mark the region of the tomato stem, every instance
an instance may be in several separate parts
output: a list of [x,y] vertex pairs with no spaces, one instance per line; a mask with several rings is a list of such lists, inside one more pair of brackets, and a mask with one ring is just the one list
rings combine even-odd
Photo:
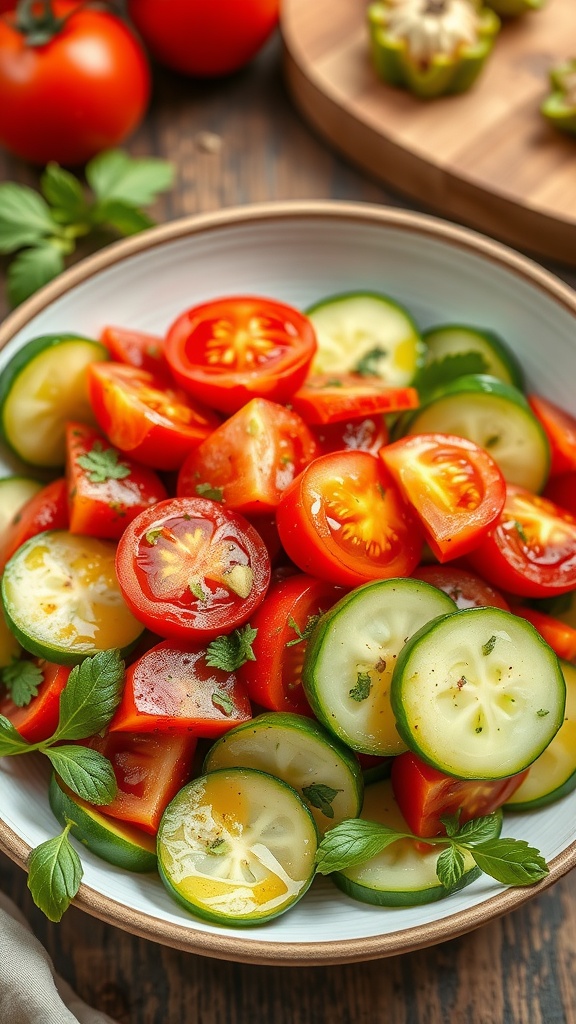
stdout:
[[58,17],[55,13],[52,0],[18,0],[16,11],[16,28],[24,36],[27,45],[33,47],[46,45],[61,31],[73,14],[86,5],[86,3],[81,3],[76,6],[64,16]]

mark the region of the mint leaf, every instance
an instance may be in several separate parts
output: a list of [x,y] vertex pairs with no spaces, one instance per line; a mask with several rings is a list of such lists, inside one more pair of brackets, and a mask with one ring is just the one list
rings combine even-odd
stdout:
[[88,453],[76,457],[77,464],[87,471],[88,480],[92,483],[103,483],[110,479],[123,479],[129,476],[131,472],[130,466],[120,460],[120,453],[114,448],[107,448],[99,441],[95,441],[93,447]]
[[201,483],[196,485],[195,489],[197,495],[203,497],[219,502],[221,502],[223,498],[223,492],[222,488],[214,487],[209,483]]
[[215,689],[212,694],[212,704],[221,710],[223,714],[228,716],[231,715],[234,709],[234,705],[233,701],[229,695],[220,689]]
[[113,199],[93,206],[92,222],[112,227],[121,234],[127,236],[134,234],[153,226],[154,222],[146,213],[134,206],[120,199]]
[[381,380],[383,376],[379,369],[381,360],[388,355],[387,351],[381,347],[377,346],[366,352],[353,368],[354,372],[362,376],[379,376]]
[[501,825],[501,819],[500,815],[496,813],[492,814],[470,820],[460,827],[457,833],[456,839],[459,845],[467,847],[494,839],[498,838]]
[[42,197],[32,188],[14,183],[7,182],[0,185],[0,253],[9,253],[25,246],[39,242],[44,238],[53,234],[56,228],[49,207]]
[[22,737],[5,716],[0,715],[0,756],[9,756],[28,752],[30,750],[35,748]]
[[286,647],[290,647],[309,640],[317,623],[321,616],[321,612],[317,614],[309,616],[303,630],[300,630],[300,628],[292,616],[289,618],[288,623],[289,627],[295,631],[296,637],[285,644]]
[[88,206],[82,185],[74,175],[54,162],[50,162],[41,176],[40,186],[43,194],[52,207],[51,214],[59,224],[73,224],[88,218]]
[[28,298],[37,290],[61,273],[64,268],[64,258],[61,250],[54,245],[47,243],[24,249],[12,260],[7,271],[7,288],[9,301],[13,306],[17,306]]
[[453,837],[459,832],[459,827],[460,809],[456,814],[441,816],[440,820],[444,826],[448,837]]
[[368,698],[372,685],[370,675],[367,673],[358,673],[356,685],[348,691],[351,699],[357,702],[361,702]]
[[493,650],[497,640],[497,636],[493,635],[482,645],[482,654],[487,657]]
[[302,792],[307,802],[312,806],[320,810],[328,818],[334,818],[334,811],[332,803],[338,793],[344,791],[319,783],[315,783],[302,788]]
[[80,887],[83,871],[79,856],[70,843],[68,835],[72,823],[69,822],[60,835],[43,843],[31,851],[28,862],[29,871],[27,884],[35,903],[52,922],[59,922]]
[[40,749],[57,741],[83,739],[96,733],[106,726],[112,717],[121,699],[124,679],[124,664],[118,650],[102,651],[92,657],[87,658],[79,665],[73,668],[60,698],[60,714],[58,726],[53,736]]
[[433,360],[421,369],[417,375],[414,384],[421,396],[425,394],[429,395],[438,389],[443,388],[447,384],[463,376],[479,374],[485,374],[489,368],[485,358],[478,352],[471,351],[447,355],[440,359]]
[[461,851],[455,845],[450,845],[439,855],[436,866],[436,874],[443,887],[448,890],[451,890],[457,886],[461,879],[464,873],[464,857]]
[[33,697],[37,696],[39,687],[43,680],[43,673],[41,668],[32,661],[22,660],[13,662],[0,671],[0,677],[4,685],[8,690],[13,701],[18,707],[28,706]]
[[115,797],[117,790],[116,778],[110,761],[99,752],[86,747],[75,746],[60,746],[43,751],[50,761],[54,769],[66,785],[78,796],[91,804],[102,805],[110,803]]
[[546,862],[538,850],[530,846],[526,841],[509,838],[501,838],[488,841],[470,848],[471,853],[476,863],[485,873],[506,885],[530,885],[544,878],[549,872]]
[[335,871],[341,871],[356,864],[365,862],[375,856],[391,844],[402,838],[411,837],[410,833],[399,832],[384,825],[362,819],[348,819],[329,830],[320,843],[316,853],[316,865],[318,873],[325,875]]
[[169,189],[173,183],[174,171],[170,163],[157,158],[132,158],[122,150],[110,150],[99,154],[86,165],[85,172],[87,181],[99,200],[121,200],[131,205],[146,205],[154,201],[158,193]]
[[211,667],[215,667],[227,672],[234,672],[247,661],[256,661],[255,656],[251,646],[257,634],[257,629],[254,629],[248,624],[227,635],[219,636],[207,646],[206,664]]

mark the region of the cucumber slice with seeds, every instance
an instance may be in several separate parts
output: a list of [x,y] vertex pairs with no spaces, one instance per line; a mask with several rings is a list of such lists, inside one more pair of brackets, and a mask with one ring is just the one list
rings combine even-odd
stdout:
[[467,325],[455,324],[445,324],[427,329],[422,336],[427,348],[427,363],[450,356],[471,353],[478,353],[485,362],[485,373],[517,387],[521,392],[524,388],[524,374],[518,361],[501,337],[494,332]]

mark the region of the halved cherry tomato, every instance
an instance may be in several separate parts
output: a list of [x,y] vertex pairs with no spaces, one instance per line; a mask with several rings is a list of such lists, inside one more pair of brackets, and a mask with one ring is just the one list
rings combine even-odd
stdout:
[[175,379],[185,389],[214,408],[226,413],[234,413],[253,397],[264,397],[280,403],[287,402],[304,381],[317,346],[315,331],[309,319],[293,307],[267,298],[234,296],[218,299],[193,307],[177,318],[168,331],[165,347],[165,355]]
[[576,471],[558,474],[550,478],[545,487],[543,492],[543,496],[567,511],[572,515],[576,517]]
[[263,602],[251,618],[251,626],[258,631],[252,646],[256,660],[246,662],[239,671],[239,676],[246,685],[251,700],[269,710],[298,713],[313,716],[301,684],[301,672],[310,628],[318,616],[329,609],[345,594],[345,590],[307,575],[297,574],[272,585]]
[[241,516],[206,498],[176,498],[161,502],[141,513],[126,529],[119,542],[116,560],[117,575],[124,599],[135,616],[154,632],[165,638],[185,639],[194,642],[212,638],[245,623],[264,597],[270,578],[270,562],[264,542],[254,528]]
[[213,497],[232,509],[245,513],[260,514],[272,511],[277,507],[282,493],[298,474],[319,452],[317,442],[307,426],[298,415],[273,402],[259,398],[249,402],[212,433],[203,443],[188,456],[179,473],[177,489],[178,496],[202,496]]
[[404,498],[414,509],[424,529],[427,541],[435,556],[442,562],[464,555],[477,546],[491,524],[497,519],[504,505],[506,487],[503,475],[495,462],[487,452],[473,442],[457,436],[441,434],[419,434],[406,437],[381,449],[380,455],[399,488]]
[[549,597],[576,589],[576,518],[548,500],[513,485],[508,485],[504,509],[496,523],[491,527],[479,546],[466,557],[470,565],[496,586],[508,593],[526,597]]
[[505,803],[526,777],[528,770],[511,777],[495,780],[462,780],[446,775],[423,762],[412,752],[405,752],[392,759],[391,779],[395,798],[409,827],[414,834],[423,837],[430,837],[446,833],[440,818],[460,812],[459,822],[463,824],[471,819],[488,815]]
[[162,337],[137,330],[114,326],[107,326],[101,331],[100,340],[110,352],[113,360],[145,370],[154,374],[168,375],[169,371],[163,353],[164,341]]
[[319,374],[308,377],[302,386],[290,399],[290,405],[309,425],[330,424],[351,418],[358,418],[376,414],[394,413],[417,408],[420,402],[417,389],[409,387],[390,387],[379,376],[369,377],[351,373],[334,377],[328,374]]
[[144,370],[118,363],[91,364],[88,374],[90,400],[98,423],[113,445],[153,468],[167,470],[179,468],[190,451],[204,440],[220,423],[220,419],[210,410],[191,400],[187,394],[178,388],[166,386],[163,379]]
[[449,565],[426,565],[420,567],[412,574],[413,578],[419,579],[432,585],[448,594],[456,604],[459,609],[474,607],[495,607],[510,611],[510,607],[501,594],[478,576],[461,568]]
[[277,512],[277,525],[282,543],[288,555],[304,572],[343,586],[354,586],[370,580],[410,574],[419,562],[422,543],[422,534],[415,516],[405,503],[384,464],[367,452],[343,451],[321,456],[303,471],[283,494]]
[[0,714],[6,717],[24,738],[30,743],[37,743],[47,739],[55,732],[59,718],[60,696],[67,682],[71,671],[71,667],[62,666],[35,657],[31,661],[41,669],[43,678],[39,685],[37,694],[26,706],[18,707],[7,692],[0,699]]
[[388,443],[389,435],[384,416],[377,416],[358,419],[347,419],[336,423],[316,426],[313,431],[320,445],[322,454],[349,449],[367,451],[374,455],[378,454],[380,448]]
[[246,515],[247,519],[259,534],[265,544],[272,566],[278,560],[283,551],[277,528],[275,515]]
[[69,520],[67,496],[67,483],[65,478],[58,478],[36,493],[18,512],[7,530],[0,548],[0,571],[15,552],[25,541],[44,531],[67,529]]
[[81,743],[98,751],[111,761],[118,788],[114,801],[98,809],[107,815],[133,824],[152,834],[156,834],[164,809],[190,777],[198,738],[190,734],[130,733],[115,732],[85,740]]
[[165,641],[148,651],[127,669],[122,701],[109,727],[109,731],[151,732],[156,731],[164,733],[187,732],[193,735],[210,739],[218,737],[235,726],[251,719],[252,713],[248,695],[237,674],[208,666],[206,660],[206,649],[171,640]]
[[128,524],[144,509],[168,497],[166,489],[154,471],[137,463],[116,449],[92,427],[73,422],[66,425],[66,468],[70,517],[69,532],[104,538],[118,539]]
[[532,410],[541,424],[549,440],[551,455],[550,475],[554,476],[561,473],[576,470],[576,419],[563,409],[541,396],[535,395],[529,395],[528,400]]
[[526,606],[514,605],[510,608],[513,613],[524,618],[532,624],[560,658],[570,661],[576,657],[576,629],[552,616]]

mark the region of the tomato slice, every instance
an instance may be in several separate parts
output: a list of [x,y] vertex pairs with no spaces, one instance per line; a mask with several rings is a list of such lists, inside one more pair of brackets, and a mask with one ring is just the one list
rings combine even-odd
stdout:
[[250,702],[245,688],[236,674],[206,665],[206,648],[195,647],[173,641],[166,641],[151,649],[127,669],[122,701],[109,727],[109,732],[185,732],[204,738],[217,738],[235,726],[251,719],[252,715]]
[[496,780],[461,780],[444,774],[421,761],[416,755],[409,751],[393,758],[391,773],[392,786],[396,800],[409,827],[414,834],[423,837],[430,837],[445,834],[445,828],[440,818],[460,812],[460,823],[490,814],[504,804],[522,783],[528,773],[528,769],[514,776]]
[[563,409],[541,396],[535,395],[529,395],[528,400],[532,410],[541,424],[548,438],[551,452],[550,474],[554,476],[561,473],[576,470],[576,419]]
[[154,471],[137,463],[115,448],[93,428],[77,423],[68,423],[66,430],[66,468],[70,517],[69,532],[104,538],[118,539],[128,524],[144,509],[168,497],[166,489]]
[[273,402],[258,398],[249,402],[211,434],[203,444],[189,455],[179,473],[177,491],[179,496],[201,496],[214,497],[226,506],[244,513],[263,514],[274,510],[278,504],[282,493],[298,474],[319,452],[318,444],[307,426],[298,415]]
[[174,377],[182,387],[212,407],[226,413],[234,413],[253,397],[265,397],[280,403],[287,402],[304,381],[317,346],[315,331],[309,319],[291,306],[261,297],[232,296],[213,300],[191,308],[178,317],[167,332],[165,355]]
[[458,567],[446,565],[425,565],[418,568],[411,576],[433,585],[448,594],[456,604],[459,609],[474,607],[496,607],[509,611],[510,607],[502,595],[495,589],[478,576]]
[[239,514],[222,508],[217,502],[203,498],[177,498],[163,501],[141,513],[126,529],[119,542],[116,561],[118,579],[125,601],[135,616],[152,631],[165,638],[196,640],[211,639],[246,622],[263,598],[270,580],[270,560],[264,543],[255,529]]
[[263,602],[251,619],[251,624],[258,632],[252,646],[256,660],[246,662],[239,671],[239,677],[246,683],[250,700],[269,710],[297,713],[313,716],[301,684],[301,674],[307,643],[307,632],[318,616],[329,609],[346,593],[344,589],[306,575],[297,574],[272,585]]
[[145,370],[154,374],[168,375],[169,371],[163,354],[164,341],[162,337],[144,332],[115,326],[106,326],[102,331],[99,339],[109,351],[113,360]]
[[378,454],[380,448],[388,443],[389,434],[384,417],[378,415],[357,419],[348,419],[331,424],[320,425],[314,428],[314,433],[320,445],[322,454],[344,450],[360,450],[367,451],[374,455]]
[[162,470],[178,469],[190,451],[204,440],[220,422],[219,418],[210,410],[191,400],[187,394],[178,388],[165,386],[163,378],[144,370],[118,363],[101,363],[101,373],[95,363],[89,367],[88,378],[90,400],[98,423],[113,445],[149,466]]
[[457,436],[441,434],[418,434],[406,437],[381,449],[380,455],[406,500],[412,505],[424,529],[427,541],[435,556],[442,562],[464,555],[477,546],[489,527],[499,515],[504,505],[506,487],[503,475],[495,462],[487,452],[473,442]]
[[150,834],[156,834],[163,813],[166,807],[191,776],[197,738],[191,734],[129,733],[115,732],[81,741],[86,745],[98,751],[111,761],[118,788],[114,801],[98,809],[110,817],[134,824]]
[[496,586],[511,594],[532,598],[549,597],[576,589],[576,518],[546,499],[513,485],[508,485],[504,509],[496,523],[491,527],[479,546],[467,556],[468,563]]
[[546,485],[543,492],[543,496],[567,511],[572,515],[576,517],[576,471],[558,474],[550,478]]
[[24,542],[46,530],[59,530],[68,528],[69,518],[67,496],[67,483],[65,478],[58,478],[36,493],[19,511],[7,529],[0,546],[0,570]]
[[422,543],[422,536],[417,520],[402,498],[384,464],[367,452],[343,451],[320,456],[303,471],[283,494],[277,512],[277,525],[282,543],[289,557],[304,572],[343,586],[354,586],[370,580],[410,574],[419,562]]
[[291,406],[309,424],[329,424],[352,418],[360,418],[376,414],[394,413],[417,408],[419,404],[418,392],[413,387],[390,387],[378,376],[373,377],[350,373],[342,375],[316,374],[307,378],[302,386],[290,399]]
[[511,609],[515,614],[524,618],[532,624],[560,658],[571,662],[576,656],[576,629],[554,617],[538,610],[525,606],[513,605]]
[[68,680],[72,668],[59,665],[34,657],[31,662],[41,669],[43,678],[39,685],[37,694],[26,706],[20,707],[16,705],[9,694],[4,694],[0,699],[0,714],[6,717],[24,738],[30,743],[38,743],[51,737],[55,731],[59,720],[60,696]]

